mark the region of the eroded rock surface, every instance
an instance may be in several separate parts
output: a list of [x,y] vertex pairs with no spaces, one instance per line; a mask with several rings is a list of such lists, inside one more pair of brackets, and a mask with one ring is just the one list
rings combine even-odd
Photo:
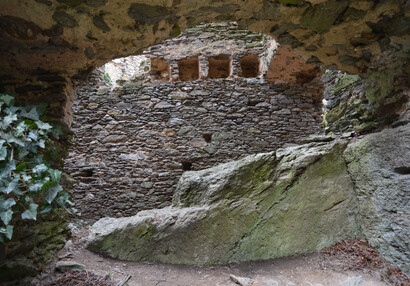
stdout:
[[137,261],[146,260],[182,264],[218,264],[280,257],[316,251],[347,237],[362,236],[377,247],[386,258],[408,272],[409,253],[405,235],[409,233],[409,208],[405,205],[409,182],[408,169],[410,127],[404,126],[393,129],[388,129],[351,142],[341,139],[326,143],[311,143],[279,150],[275,152],[252,155],[239,160],[204,170],[184,173],[179,182],[172,206],[163,209],[139,212],[136,216],[118,219],[104,218],[94,224],[88,244],[89,250],[116,258]]
[[393,129],[387,129],[351,143],[345,151],[345,157],[348,164],[348,171],[353,179],[359,203],[359,211],[358,222],[361,227],[361,232],[371,245],[375,246],[386,259],[398,266],[406,273],[410,274],[410,252],[408,236],[410,232],[410,208],[409,204],[410,188],[410,124]]
[[315,251],[346,237],[355,237],[358,229],[355,221],[356,201],[351,180],[347,173],[342,155],[347,142],[342,140],[331,143],[314,143],[273,152],[248,156],[243,159],[200,171],[184,173],[179,182],[172,206],[163,209],[139,212],[135,217],[115,219],[109,218],[102,219],[93,226],[93,233],[88,246],[91,250],[116,258],[136,261],[147,260],[183,264],[217,264],[280,257]]

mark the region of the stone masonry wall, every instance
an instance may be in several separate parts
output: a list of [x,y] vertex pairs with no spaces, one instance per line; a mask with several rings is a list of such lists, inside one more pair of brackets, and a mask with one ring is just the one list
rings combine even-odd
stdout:
[[106,216],[129,216],[143,209],[158,208],[170,205],[176,182],[184,170],[199,170],[238,158],[244,155],[274,150],[285,143],[295,142],[299,138],[312,134],[322,133],[320,123],[321,95],[316,90],[300,86],[282,86],[265,83],[257,79],[223,79],[204,81],[151,83],[147,84],[129,84],[112,90],[97,77],[88,84],[78,88],[74,108],[73,130],[75,135],[73,148],[69,152],[65,168],[77,181],[73,193],[76,204],[85,219],[93,220]]

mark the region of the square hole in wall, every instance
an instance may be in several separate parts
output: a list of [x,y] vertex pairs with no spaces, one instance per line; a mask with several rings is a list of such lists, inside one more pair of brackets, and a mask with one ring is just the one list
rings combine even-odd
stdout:
[[209,59],[209,68],[208,77],[211,78],[227,78],[231,73],[231,56],[229,55],[217,55],[219,56],[211,57]]
[[178,61],[179,76],[179,80],[186,81],[199,79],[199,61],[198,57],[189,57],[191,58],[182,59]]
[[152,59],[151,60],[151,70],[150,72],[153,77],[158,80],[167,81],[169,80],[170,74],[170,68],[168,63],[165,59],[159,58],[154,58]]
[[258,55],[253,54],[249,54],[244,56],[240,59],[240,64],[242,72],[241,76],[245,77],[246,78],[253,78],[258,77],[258,76],[260,72],[260,60]]

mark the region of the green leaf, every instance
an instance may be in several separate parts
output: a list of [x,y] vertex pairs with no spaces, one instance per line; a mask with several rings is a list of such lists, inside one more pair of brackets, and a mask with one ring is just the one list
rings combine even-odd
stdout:
[[24,142],[21,140],[15,137],[12,133],[8,132],[7,133],[1,132],[0,131],[0,136],[6,140],[9,145],[12,143],[14,143],[23,147],[25,146]]
[[1,186],[0,191],[6,194],[8,194],[14,191],[19,188],[19,177],[16,177],[12,179],[12,181],[5,184],[6,186],[7,187],[2,187]]
[[4,102],[8,107],[12,101],[14,98],[15,97],[5,94],[1,95],[0,96],[0,101]]
[[27,219],[36,220],[37,212],[38,205],[34,203],[30,203],[29,208],[29,209],[24,211],[21,216],[23,220],[24,219]]
[[45,113],[46,109],[48,105],[47,103],[39,103],[41,104],[37,105],[37,111],[39,115],[39,116],[43,116]]
[[0,209],[1,211],[5,211],[9,209],[14,205],[16,204],[15,200],[13,198],[9,198],[6,200],[5,201],[5,196],[0,196]]
[[8,115],[4,117],[1,123],[1,127],[4,131],[12,122],[17,121],[17,115],[15,114],[11,114],[13,115]]
[[36,106],[32,106],[30,111],[28,112],[24,109],[22,110],[21,115],[23,117],[34,120],[38,120],[39,118],[39,114],[38,114]]
[[24,123],[26,122],[22,121],[14,128],[13,132],[14,130],[14,135],[18,137],[20,137],[24,135],[24,133],[28,128],[28,126]]
[[63,134],[61,127],[62,126],[56,125],[54,125],[52,130],[51,131],[52,136],[57,139],[59,138],[59,136]]
[[15,161],[11,161],[6,163],[4,162],[0,163],[0,179],[8,176],[10,172],[16,169]]
[[18,148],[16,153],[17,153],[16,157],[18,160],[22,160],[30,153],[24,148],[19,147],[20,148]]
[[45,183],[44,181],[32,181],[28,183],[28,187],[30,191],[35,192],[37,192],[41,190]]
[[44,194],[45,200],[50,204],[51,204],[53,200],[54,200],[58,193],[59,192],[63,190],[63,188],[59,185],[54,185],[56,186],[52,186],[47,189]]
[[8,225],[12,218],[13,212],[10,208],[9,210],[2,212],[0,212],[0,217],[2,221],[3,221],[6,226]]
[[42,139],[41,139],[37,142],[37,146],[38,146],[43,149],[45,148],[45,141]]
[[48,171],[52,178],[52,181],[56,181],[54,182],[58,183],[60,182],[62,172],[56,169],[48,169]]
[[38,139],[38,132],[37,130],[33,130],[29,132],[28,137],[29,138],[35,141],[39,140]]
[[44,207],[43,207],[41,211],[39,212],[42,214],[50,212],[53,208],[53,206],[49,205]]
[[7,155],[7,148],[5,147],[0,147],[0,161],[4,161],[6,159]]
[[16,172],[19,172],[25,169],[26,167],[26,163],[24,162],[20,164],[16,167]]
[[13,230],[13,226],[9,225],[7,225],[6,228],[0,228],[0,233],[4,234],[9,240],[12,238]]
[[22,178],[24,182],[26,182],[30,181],[32,179],[31,175],[28,175],[24,172],[23,171]]
[[40,164],[36,166],[32,169],[32,173],[33,172],[39,176],[42,176],[40,175],[48,170],[48,167],[44,164]]
[[62,207],[66,206],[67,204],[71,205],[73,204],[69,199],[69,194],[65,192],[61,193],[57,198],[56,201],[59,206]]
[[35,121],[35,122],[39,129],[48,130],[52,128],[52,126],[50,124],[46,123],[43,122],[38,120],[39,121]]

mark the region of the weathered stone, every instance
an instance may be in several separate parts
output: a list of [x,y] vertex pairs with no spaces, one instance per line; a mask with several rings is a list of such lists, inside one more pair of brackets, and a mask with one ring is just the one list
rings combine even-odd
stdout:
[[302,26],[306,27],[316,32],[322,33],[328,30],[333,26],[337,19],[345,10],[349,3],[347,0],[337,1],[333,0],[329,0],[312,6],[307,9],[302,16],[301,21]]
[[144,24],[147,23],[151,24],[156,23],[169,16],[170,12],[168,8],[167,7],[159,6],[155,6],[144,4],[137,3],[133,3],[128,10],[128,15],[138,23]]
[[381,132],[369,135],[360,140],[356,140],[349,145],[344,154],[350,174],[354,182],[359,204],[358,210],[360,215],[358,222],[361,226],[364,237],[389,261],[398,266],[406,273],[410,273],[409,261],[410,257],[410,251],[408,247],[408,235],[410,231],[410,209],[407,205],[407,198],[409,194],[410,179],[409,174],[409,163],[410,153],[408,145],[410,141],[410,126],[406,125],[392,129],[386,129]]
[[56,11],[53,16],[53,18],[56,22],[64,27],[72,28],[78,25],[78,24],[74,17],[68,14],[64,11],[60,10],[61,11]]
[[111,135],[106,137],[101,141],[104,143],[115,143],[124,142],[128,140],[128,137],[125,135]]
[[287,149],[281,151],[250,156],[240,160],[197,172],[186,172],[180,179],[172,207],[151,211],[142,211],[133,217],[116,219],[106,218],[95,223],[88,245],[89,249],[115,258],[138,261],[143,260],[160,261],[170,263],[192,264],[225,263],[278,257],[314,251],[331,244],[340,239],[354,236],[358,230],[355,220],[355,201],[352,183],[346,171],[344,160],[341,156],[347,142],[339,141],[326,145],[322,144],[310,145]]
[[253,284],[254,282],[254,280],[250,278],[244,277],[234,276],[236,275],[230,275],[230,279],[237,284],[243,286],[249,286]]
[[55,266],[55,268],[56,270],[61,272],[68,271],[76,271],[83,270],[85,269],[85,265],[78,263],[74,261],[58,261]]
[[103,31],[108,32],[111,30],[109,26],[106,23],[103,17],[104,16],[98,15],[100,16],[95,16],[93,19],[93,23],[95,26]]

